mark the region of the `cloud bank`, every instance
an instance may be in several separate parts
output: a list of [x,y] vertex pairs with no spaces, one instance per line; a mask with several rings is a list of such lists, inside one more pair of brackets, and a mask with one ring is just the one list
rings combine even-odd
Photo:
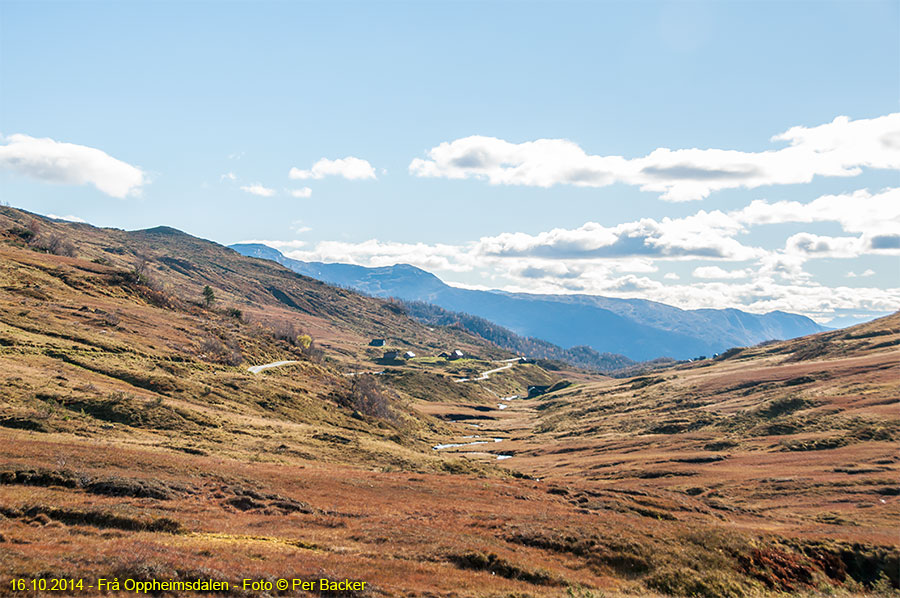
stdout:
[[[875,192],[865,190],[839,195],[824,195],[806,203],[758,200],[734,211],[701,211],[680,218],[644,219],[608,226],[590,222],[576,228],[552,230],[535,234],[513,232],[484,237],[461,244],[398,243],[374,239],[356,243],[331,241],[293,247],[284,242],[262,241],[296,259],[378,266],[408,263],[453,279],[465,272],[471,288],[499,288],[513,292],[550,293],[582,293],[621,297],[641,297],[688,309],[733,306],[757,312],[784,310],[826,320],[839,310],[888,311],[900,308],[900,288],[851,287],[822,284],[803,268],[809,261],[825,259],[852,259],[867,256],[900,255],[900,188],[891,188]],[[769,241],[764,248],[743,240],[754,229],[775,224],[833,223],[843,232],[833,236],[802,231]],[[683,276],[665,270],[684,263],[688,266]],[[869,270],[848,278],[874,277],[875,273]],[[479,276],[484,284],[472,284],[472,275]]]
[[0,146],[0,169],[14,172],[47,182],[76,185],[91,184],[109,196],[120,198],[138,194],[142,186],[148,182],[146,174],[140,169],[115,158],[98,149],[76,144],[61,142],[48,138],[36,138],[21,134],[14,134],[4,139],[5,143]]
[[409,165],[409,171],[413,176],[455,179],[480,179],[496,185],[517,185],[547,187],[564,184],[582,187],[602,187],[618,183],[638,186],[643,191],[659,192],[662,199],[670,201],[686,201],[703,199],[718,190],[810,182],[815,176],[848,177],[860,175],[863,168],[884,169],[900,169],[900,112],[876,118],[852,120],[845,116],[836,117],[832,122],[813,127],[796,126],[771,138],[773,142],[786,142],[788,147],[759,152],[746,152],[729,149],[680,149],[658,148],[646,156],[637,158],[591,155],[572,141],[561,139],[545,139],[516,143],[493,137],[471,136],[441,143],[427,152],[428,159],[415,158]]

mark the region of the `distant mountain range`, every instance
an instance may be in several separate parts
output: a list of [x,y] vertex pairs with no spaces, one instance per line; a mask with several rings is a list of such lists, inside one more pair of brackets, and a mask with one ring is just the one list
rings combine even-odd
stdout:
[[551,370],[560,369],[561,362],[591,370],[618,375],[629,372],[636,367],[646,367],[650,362],[638,363],[621,354],[600,353],[587,346],[576,346],[569,348],[564,348],[539,338],[521,336],[508,329],[486,319],[462,312],[450,311],[433,304],[420,301],[401,301],[407,314],[414,319],[431,326],[447,326],[459,328],[514,353],[536,359],[538,364],[545,369]]
[[660,303],[638,299],[621,299],[587,295],[545,295],[461,289],[446,284],[429,272],[406,264],[374,268],[345,264],[298,261],[285,256],[280,252],[263,244],[238,244],[229,246],[243,255],[275,261],[301,274],[335,285],[346,287],[377,297],[394,297],[408,301],[423,301],[447,310],[475,315],[507,328],[522,336],[539,338],[565,348],[587,346],[601,353],[621,354],[640,361],[663,357],[683,359],[716,353],[735,346],[749,346],[773,339],[788,339],[829,330],[804,316],[777,311],[764,314],[753,314],[734,309],[710,309],[684,310]]

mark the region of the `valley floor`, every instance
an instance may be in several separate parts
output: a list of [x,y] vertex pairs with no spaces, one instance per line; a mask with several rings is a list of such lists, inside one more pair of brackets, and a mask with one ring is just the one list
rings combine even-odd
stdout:
[[[451,445],[436,452],[463,471],[472,461],[488,467],[482,475],[411,472],[330,464],[278,452],[241,458],[190,454],[141,442],[8,430],[0,432],[2,540],[0,593],[8,595],[11,578],[44,577],[224,580],[239,588],[243,579],[346,579],[366,581],[365,596],[577,596],[660,595],[738,596],[785,592],[812,596],[821,591],[852,594],[865,587],[853,578],[877,577],[897,562],[897,460],[895,443],[872,440],[823,451],[772,451],[782,438],[770,434],[735,443],[703,431],[635,436],[627,427],[647,415],[635,403],[626,425],[622,410],[583,402],[602,414],[608,431],[576,434],[569,426],[599,426],[596,416],[558,417],[563,429],[554,429],[553,406],[579,404],[551,395],[499,402],[421,402],[415,409],[451,423],[439,441]],[[855,368],[892,381],[897,372],[896,353],[817,363],[813,371]],[[693,369],[678,376],[679,384],[739,386],[745,368]],[[792,380],[809,365],[777,366],[755,370],[754,380]],[[593,396],[618,397],[633,381],[609,380],[588,388]],[[496,469],[498,455],[512,457],[499,463],[515,475]],[[232,589],[231,594],[253,596],[265,593]],[[876,587],[890,594],[890,581]],[[582,385],[567,392],[589,392]]]
[[[333,595],[447,598],[671,596],[711,598],[796,596],[897,596],[900,585],[900,314],[845,330],[725,352],[722,356],[620,379],[514,361],[511,354],[455,327],[427,327],[410,319],[396,304],[337,289],[166,228],[131,233],[42,220],[8,207],[0,212],[0,596],[135,595],[134,591],[99,589],[97,579],[229,582],[229,596]],[[365,581],[365,589],[327,591],[243,589],[243,580],[320,579]],[[85,590],[31,590],[31,580],[85,579]],[[52,255],[33,241],[71,238],[77,256]],[[406,361],[387,360],[373,338],[419,356]],[[216,285],[217,304],[198,302],[205,285]],[[201,596],[205,593],[159,590],[155,596]],[[439,357],[458,348],[466,358],[450,360]],[[547,393],[526,400],[531,386]]]

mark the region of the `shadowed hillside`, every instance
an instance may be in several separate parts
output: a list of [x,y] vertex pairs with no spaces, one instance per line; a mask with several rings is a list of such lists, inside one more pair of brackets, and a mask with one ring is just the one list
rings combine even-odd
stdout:
[[612,372],[636,365],[634,361],[622,355],[601,354],[587,346],[582,346],[565,349],[537,338],[519,336],[509,330],[482,318],[459,312],[451,312],[434,305],[420,301],[402,302],[408,314],[418,320],[430,325],[453,326],[459,328],[520,355],[538,359],[561,361],[575,366],[606,373]]

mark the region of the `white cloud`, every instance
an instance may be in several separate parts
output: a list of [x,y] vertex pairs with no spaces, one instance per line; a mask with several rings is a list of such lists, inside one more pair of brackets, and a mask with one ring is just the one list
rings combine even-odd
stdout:
[[858,176],[863,167],[882,169],[900,169],[900,112],[876,118],[854,120],[841,116],[828,123],[815,127],[795,127],[773,137],[772,141],[788,141],[788,147],[760,152],[714,149],[676,149],[660,148],[643,157],[630,159],[619,156],[590,155],[572,141],[561,139],[541,139],[516,144],[495,137],[473,136],[442,143],[427,152],[428,159],[413,159],[408,168],[414,176],[458,179],[477,178],[494,184],[548,187],[560,184],[588,187],[600,187],[621,183],[640,186],[642,190],[660,192],[662,200],[685,201],[705,198],[712,192],[723,189],[809,182],[816,176]]
[[797,253],[788,253],[784,251],[772,251],[763,256],[759,261],[758,272],[758,276],[773,279],[776,277],[780,279],[795,282],[804,282],[810,279],[811,275],[803,269],[803,264],[811,257],[807,254]]
[[74,215],[60,216],[53,214],[46,214],[47,218],[71,222],[80,223],[88,223],[85,219]]
[[296,220],[291,223],[290,228],[293,232],[298,234],[308,232],[312,230],[312,228],[308,226],[304,225],[302,220]]
[[726,270],[716,266],[702,266],[694,269],[692,274],[695,278],[706,279],[739,279],[748,278],[753,272],[747,269],[733,270]]
[[861,273],[859,275],[852,271],[848,272],[846,276],[849,278],[862,277],[869,277],[875,275],[875,271],[871,269],[868,269]]
[[626,275],[619,277],[586,276],[576,280],[534,279],[514,280],[503,287],[510,292],[547,293],[582,293],[621,298],[640,298],[664,303],[684,309],[694,309],[734,307],[755,313],[764,313],[777,310],[806,315],[820,321],[828,320],[841,310],[859,310],[877,312],[896,311],[900,305],[900,288],[870,288],[833,287],[809,281],[797,282],[780,282],[775,278],[762,276],[746,281],[712,281],[687,284],[668,284],[633,275]]
[[[642,259],[648,263],[657,260],[717,259],[727,261],[759,260],[764,270],[778,276],[806,277],[801,267],[805,260],[830,257],[850,258],[865,254],[900,254],[900,189],[888,189],[875,194],[864,190],[844,195],[822,196],[808,203],[755,201],[745,208],[731,212],[701,210],[690,216],[657,220],[646,218],[609,227],[589,222],[575,229],[555,229],[533,235],[522,233],[506,233],[480,239],[476,248],[479,255],[503,258],[539,258],[549,260],[605,260]],[[803,232],[789,237],[781,250],[748,246],[736,238],[755,226],[788,222],[837,222],[848,232],[859,236],[827,237]],[[701,269],[700,276],[714,272],[722,279],[721,270]]]
[[847,232],[873,235],[886,234],[900,230],[900,188],[889,188],[874,194],[867,190],[861,190],[847,194],[822,196],[808,203],[785,201],[770,203],[764,200],[755,200],[743,209],[729,213],[738,221],[747,225],[756,225],[790,223],[837,222]]
[[456,246],[384,242],[372,239],[361,243],[321,242],[308,249],[303,242],[261,242],[283,250],[290,257],[301,260],[346,263],[375,267],[407,263],[437,274],[452,284],[457,277],[481,274],[487,284],[471,285],[471,278],[458,286],[469,288],[499,288],[511,292],[544,293],[577,293],[626,298],[643,298],[687,309],[734,307],[757,313],[779,310],[804,314],[823,322],[841,310],[893,311],[900,307],[900,289],[832,287],[814,281],[802,268],[805,258],[772,251],[760,258],[758,267],[730,271],[715,267],[694,269],[701,278],[685,284],[673,283],[677,278],[667,274],[662,282],[620,269],[629,260],[607,259],[577,260],[515,256],[500,256],[480,254],[480,243],[476,242]]
[[240,188],[241,190],[254,195],[265,197],[273,197],[276,193],[275,189],[268,188],[259,183],[253,183],[255,184],[241,186]]
[[234,172],[229,172],[222,175],[221,174],[220,180],[227,180],[234,181],[238,178],[237,177]]
[[148,182],[146,174],[140,169],[110,156],[101,150],[81,145],[56,141],[49,138],[36,138],[21,134],[16,134],[5,138],[5,144],[0,145],[0,169],[16,172],[47,182],[63,184],[91,184],[107,195],[118,198],[137,194],[142,186]]
[[289,172],[289,178],[302,180],[311,179],[321,179],[327,176],[339,176],[351,180],[376,179],[375,168],[366,160],[349,156],[344,158],[332,160],[325,158],[320,159],[308,170],[302,170],[292,166]]
[[[448,280],[466,282],[464,286],[536,293],[578,293],[650,299],[688,309],[730,306],[754,312],[780,310],[805,314],[823,321],[844,310],[891,311],[900,307],[900,289],[832,287],[821,283],[803,267],[808,261],[823,258],[852,258],[869,254],[900,253],[900,248],[893,248],[899,227],[890,223],[897,218],[897,189],[890,189],[877,193],[862,191],[835,196],[823,196],[805,204],[794,202],[755,202],[735,212],[702,211],[680,218],[644,219],[608,226],[590,222],[573,229],[557,229],[535,234],[510,232],[455,245],[392,242],[373,239],[359,243],[327,241],[310,246],[300,243],[286,254],[304,261],[342,262],[368,266],[386,266],[405,262],[435,273]],[[757,227],[777,222],[837,222],[847,234],[832,236],[804,232],[787,235],[763,248],[740,243],[738,237]],[[672,271],[655,281],[644,274],[658,271],[661,261],[697,262],[691,279],[682,283]],[[739,268],[725,266],[741,261]],[[273,247],[288,247],[267,241]]]
[[552,259],[591,259],[635,257],[677,259],[689,259],[694,258],[744,260],[760,256],[763,252],[759,249],[745,246],[733,238],[744,227],[728,215],[718,211],[710,212],[701,211],[696,214],[682,218],[664,218],[659,221],[648,218],[608,227],[595,223],[588,223],[576,229],[556,229],[535,235],[520,233],[506,233],[491,237],[482,238],[479,242],[479,250],[482,254],[502,257],[528,256]]
[[307,245],[306,241],[296,240],[283,241],[273,240],[245,240],[237,242],[240,244],[262,244],[281,251],[301,248]]
[[785,247],[785,252],[789,254],[797,254],[809,257],[826,258],[851,258],[864,254],[866,250],[864,239],[857,237],[838,237],[817,235],[803,232],[793,235],[786,240]]
[[304,187],[300,189],[293,189],[289,191],[292,197],[299,198],[310,198],[312,194],[312,189],[309,187]]
[[431,271],[437,270],[441,271],[464,272],[474,269],[477,258],[465,247],[437,244],[384,242],[373,239],[359,243],[352,243],[333,241],[319,242],[313,250],[290,252],[289,257],[305,261],[335,262],[371,266],[385,266],[397,264],[410,264]]

